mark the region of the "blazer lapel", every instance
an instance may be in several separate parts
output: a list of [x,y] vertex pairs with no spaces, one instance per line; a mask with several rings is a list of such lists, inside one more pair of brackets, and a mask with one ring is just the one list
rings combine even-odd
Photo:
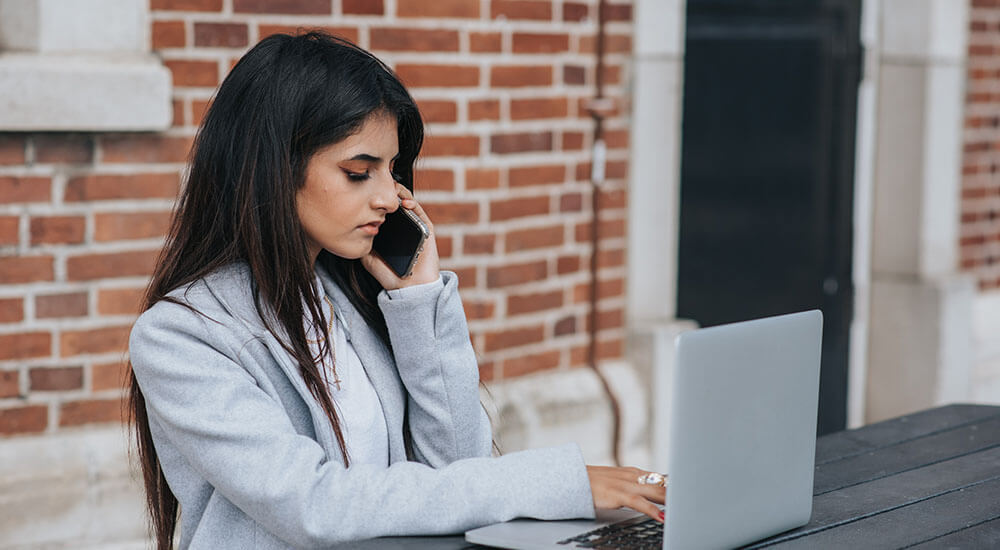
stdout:
[[394,358],[389,350],[374,331],[370,329],[364,319],[324,269],[318,268],[318,272],[325,291],[333,299],[338,318],[344,328],[348,338],[361,361],[362,365],[380,400],[389,435],[390,463],[406,459],[405,446],[402,438],[395,435],[403,433],[403,419],[405,407],[405,391],[396,369]]
[[[254,306],[249,268],[244,264],[235,264],[217,271],[205,279],[206,285],[230,314],[246,326],[248,330],[262,340],[275,362],[282,370],[305,404],[310,414],[317,441],[330,457],[340,457],[340,451],[327,416],[318,402],[308,388],[293,357],[282,347],[279,341],[264,325]],[[286,337],[283,329],[272,316],[269,321],[280,337]]]

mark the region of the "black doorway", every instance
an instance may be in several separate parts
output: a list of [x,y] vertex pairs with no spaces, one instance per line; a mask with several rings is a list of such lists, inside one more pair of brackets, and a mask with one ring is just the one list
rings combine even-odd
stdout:
[[823,309],[824,325],[819,422],[819,434],[844,429],[846,422],[848,347],[853,297],[851,278],[853,186],[857,88],[860,77],[860,0],[688,0],[684,78],[679,256],[677,315],[707,326],[813,308]]

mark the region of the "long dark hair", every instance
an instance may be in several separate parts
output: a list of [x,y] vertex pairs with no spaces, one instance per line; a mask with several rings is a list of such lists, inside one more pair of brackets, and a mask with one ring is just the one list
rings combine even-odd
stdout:
[[[295,206],[296,191],[304,184],[307,163],[314,153],[355,133],[372,114],[385,112],[397,121],[399,156],[394,165],[395,178],[412,190],[412,169],[423,140],[423,126],[415,103],[393,72],[374,56],[348,41],[318,32],[293,36],[278,34],[264,39],[244,55],[221,84],[194,142],[189,175],[178,201],[166,241],[145,295],[143,311],[162,300],[178,302],[166,294],[193,282],[227,264],[243,262],[250,268],[257,312],[269,330],[297,362],[305,382],[329,418],[345,463],[348,458],[341,427],[324,377],[310,351],[303,322],[307,309],[318,331],[324,332],[327,320],[314,285],[315,275]],[[168,486],[152,442],[143,394],[130,368],[127,377],[128,407],[145,485],[148,510],[159,550],[171,549],[178,517],[178,501]],[[388,347],[388,332],[375,298],[382,288],[357,260],[345,260],[322,250],[317,261],[325,268]],[[266,311],[281,326],[272,326]]]

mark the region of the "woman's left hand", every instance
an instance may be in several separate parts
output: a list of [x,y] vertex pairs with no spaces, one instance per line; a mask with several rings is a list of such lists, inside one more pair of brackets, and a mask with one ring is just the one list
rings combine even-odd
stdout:
[[415,213],[424,223],[429,231],[429,235],[424,242],[410,276],[403,278],[399,277],[373,250],[361,258],[362,265],[376,278],[383,288],[389,290],[433,282],[438,279],[440,269],[438,252],[436,246],[434,227],[428,216],[407,188],[401,184],[396,185],[398,195],[402,201],[399,208],[405,208]]

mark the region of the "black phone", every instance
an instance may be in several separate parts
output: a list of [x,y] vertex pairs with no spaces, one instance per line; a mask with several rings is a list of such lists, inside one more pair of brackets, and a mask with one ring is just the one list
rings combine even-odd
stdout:
[[400,206],[394,212],[387,214],[384,221],[374,239],[373,246],[374,252],[385,261],[394,272],[401,277],[406,277],[410,275],[429,233],[426,224],[413,212]]

